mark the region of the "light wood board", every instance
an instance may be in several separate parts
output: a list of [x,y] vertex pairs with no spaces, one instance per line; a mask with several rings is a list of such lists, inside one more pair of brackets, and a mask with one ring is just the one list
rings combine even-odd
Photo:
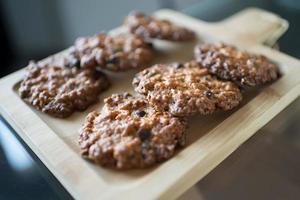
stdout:
[[[280,66],[283,75],[278,81],[265,87],[247,93],[241,106],[230,112],[221,112],[208,116],[200,116],[189,118],[188,145],[168,161],[146,170],[115,171],[100,167],[81,158],[77,142],[78,138],[78,130],[88,112],[96,109],[101,109],[103,98],[113,93],[127,91],[132,92],[131,81],[136,71],[117,74],[109,73],[109,77],[113,83],[111,88],[100,96],[99,103],[90,107],[86,112],[78,112],[66,119],[59,119],[53,118],[33,109],[22,101],[18,96],[16,90],[16,83],[21,80],[24,73],[23,69],[5,77],[0,80],[0,112],[21,137],[49,169],[76,199],[168,199],[177,197],[203,177],[221,162],[245,141],[300,95],[300,61],[264,46],[261,43],[273,44],[287,28],[287,22],[276,15],[252,8],[243,11],[223,21],[216,23],[207,23],[170,10],[162,10],[155,13],[158,17],[168,19],[178,24],[183,25],[197,32],[198,41],[186,43],[175,43],[159,41],[155,41],[155,46],[161,51],[153,63],[191,60],[193,56],[193,47],[198,42],[222,40],[252,52],[264,54]],[[118,28],[115,32],[121,31]]]

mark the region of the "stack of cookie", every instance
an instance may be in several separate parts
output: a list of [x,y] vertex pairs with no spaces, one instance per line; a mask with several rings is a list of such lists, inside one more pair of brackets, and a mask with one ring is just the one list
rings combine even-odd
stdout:
[[[119,169],[142,168],[148,167],[168,159],[174,155],[176,149],[185,145],[188,116],[213,114],[216,110],[226,111],[235,108],[242,100],[241,87],[255,87],[276,80],[279,76],[278,67],[263,56],[250,54],[232,46],[221,43],[201,44],[195,47],[195,59],[185,63],[156,64],[137,73],[132,82],[133,88],[137,94],[114,94],[104,100],[104,105],[101,111],[91,112],[80,130],[79,144],[83,156],[103,166]],[[100,70],[121,71],[147,66],[153,59],[154,47],[150,42],[152,38],[174,41],[184,41],[191,40],[196,36],[193,32],[185,28],[175,25],[170,22],[135,12],[125,18],[124,24],[128,32],[113,36],[105,33],[100,33],[91,37],[79,38],[71,48],[63,56],[59,66],[51,62],[46,62],[31,63],[28,67],[27,73],[21,84],[19,91],[22,98],[36,108],[42,111],[57,117],[66,117],[76,110],[83,110],[96,101],[97,97],[101,91],[108,88],[109,84],[104,73]]]

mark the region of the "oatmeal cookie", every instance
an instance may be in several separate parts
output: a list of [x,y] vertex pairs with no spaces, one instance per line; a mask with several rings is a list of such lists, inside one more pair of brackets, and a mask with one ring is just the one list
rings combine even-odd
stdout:
[[220,78],[226,80],[231,80],[242,86],[246,86],[251,87],[264,84],[268,82],[276,80],[279,76],[279,70],[277,66],[262,55],[256,55],[248,53],[244,51],[239,50],[233,46],[222,43],[217,43],[213,44],[201,44],[195,47],[195,57],[198,63],[202,66],[208,69],[210,73],[214,74]]
[[187,116],[197,114],[210,114],[218,108],[224,110],[229,110],[238,105],[242,99],[242,96],[238,87],[234,83],[227,81],[222,81],[208,74],[208,70],[204,68],[200,68],[195,61],[192,61],[184,64],[177,63],[166,65],[158,64],[144,70],[137,74],[133,80],[133,84],[135,91],[145,96],[156,109],[167,111],[176,116]]
[[22,99],[37,109],[53,116],[63,118],[69,116],[76,110],[81,111],[86,109],[90,105],[98,100],[98,94],[105,89],[109,87],[109,83],[105,75],[100,72],[90,69],[70,68],[62,67],[48,63],[43,64],[34,62],[30,62],[26,72],[25,76],[20,84],[19,93]]
[[128,27],[129,31],[145,38],[154,38],[175,41],[185,41],[194,39],[195,35],[193,32],[183,27],[179,26],[178,26],[167,20],[164,20],[158,19],[152,16],[146,16],[145,14],[138,12],[133,12],[127,16],[124,21],[124,26]]
[[184,119],[171,116],[169,113],[159,112],[153,109],[146,100],[140,97],[135,97],[127,93],[122,94],[114,94],[104,100],[105,104],[101,112],[91,112],[87,117],[80,131],[79,143],[82,155],[95,162],[103,166],[113,168],[119,169],[142,168],[150,166],[163,161],[174,155],[175,149],[185,144],[185,138],[186,122]]
[[69,62],[68,66],[80,66],[83,68],[94,68],[98,66],[101,68],[113,71],[123,71],[144,66],[152,60],[154,52],[152,44],[137,36],[132,34],[109,35],[105,33],[99,33],[93,36],[78,38],[75,43],[74,47],[69,49],[69,55],[66,60]]

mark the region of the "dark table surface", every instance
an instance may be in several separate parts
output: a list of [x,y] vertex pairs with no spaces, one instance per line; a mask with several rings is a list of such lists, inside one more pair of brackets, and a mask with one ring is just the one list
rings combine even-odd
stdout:
[[[182,199],[189,199],[193,198],[202,199],[300,199],[300,161],[299,157],[300,149],[300,98],[299,98],[277,116],[244,144],[221,164],[191,189],[181,196]],[[22,141],[2,118],[0,119],[0,199],[71,199],[71,197],[63,187],[26,145]],[[250,1],[226,0],[222,1],[212,0],[208,1],[200,1],[192,6],[188,6],[182,10],[186,14],[208,21],[217,21],[225,18],[244,8],[252,6],[262,8],[278,14],[289,21],[290,27],[286,34],[278,41],[281,51],[293,56],[300,58],[300,42],[299,38],[300,34],[300,1],[292,0],[281,0],[273,1],[269,0],[255,1]],[[171,1],[167,1],[162,6],[175,8]]]

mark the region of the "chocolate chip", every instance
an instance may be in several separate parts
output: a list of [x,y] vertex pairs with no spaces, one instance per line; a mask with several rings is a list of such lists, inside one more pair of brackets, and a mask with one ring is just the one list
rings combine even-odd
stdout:
[[125,98],[132,97],[132,95],[130,93],[126,92],[125,91],[124,96]]
[[148,139],[151,135],[151,130],[149,129],[142,128],[137,131],[137,136],[141,139],[139,140],[144,141]]
[[140,117],[144,117],[146,114],[146,112],[142,110],[138,110],[140,111],[137,111],[134,113]]
[[107,62],[110,63],[114,63],[118,62],[119,59],[118,56],[114,55],[111,55],[107,58]]
[[214,95],[213,94],[210,90],[206,91],[205,90],[204,95],[209,98],[210,98]]
[[72,58],[68,64],[68,67],[78,67],[79,69],[80,65],[80,61],[81,60],[77,59],[74,58],[73,60]]
[[154,47],[153,46],[153,43],[149,42],[146,42],[146,45],[150,48]]
[[183,67],[184,65],[181,63],[174,63],[173,66],[175,69],[179,69]]
[[79,69],[80,65],[80,59],[73,53],[66,56],[66,67],[78,67]]

